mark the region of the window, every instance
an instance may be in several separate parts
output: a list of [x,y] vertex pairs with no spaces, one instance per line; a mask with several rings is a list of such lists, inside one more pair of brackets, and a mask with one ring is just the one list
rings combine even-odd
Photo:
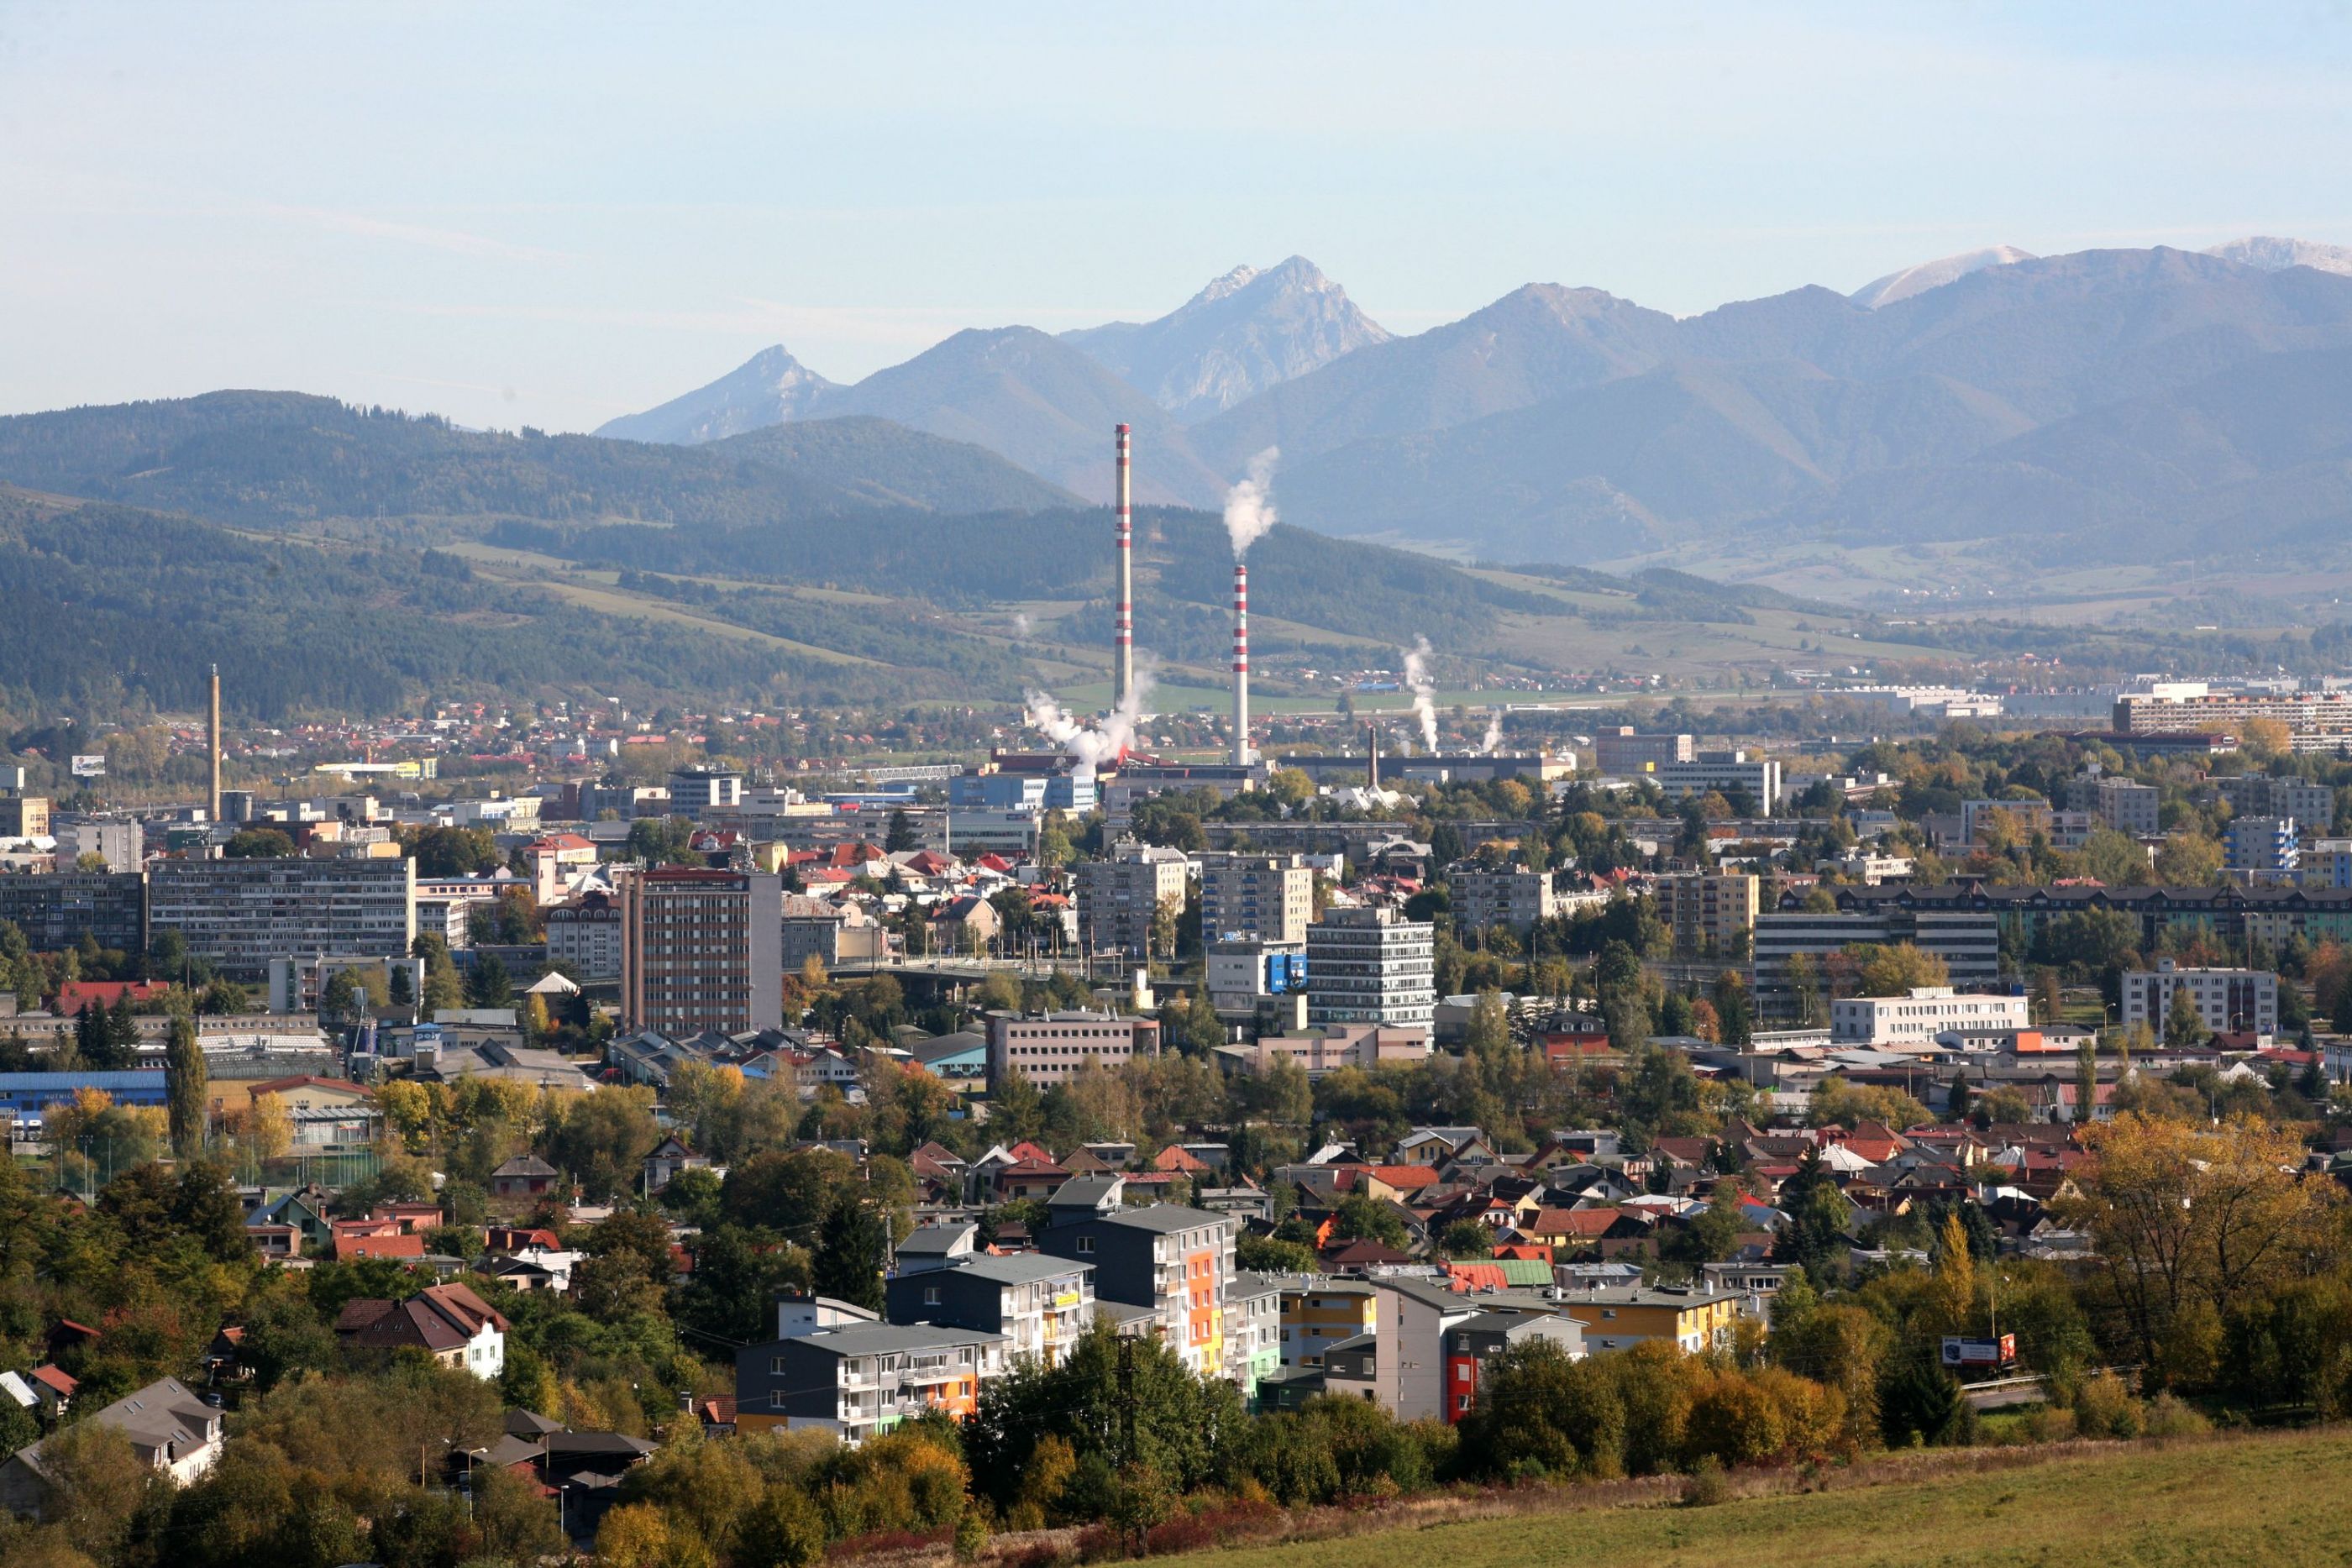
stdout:
[[940,1304],[940,1289],[935,1285],[924,1288],[924,1304],[933,1306]]
[[1076,1250],[1079,1255],[1091,1255],[1094,1251],[1095,1238],[1088,1236],[1081,1236],[1076,1239]]

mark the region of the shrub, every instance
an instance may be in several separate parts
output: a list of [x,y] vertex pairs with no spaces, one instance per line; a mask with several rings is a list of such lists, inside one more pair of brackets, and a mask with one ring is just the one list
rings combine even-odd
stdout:
[[1693,1468],[1683,1488],[1682,1503],[1688,1507],[1706,1507],[1717,1505],[1729,1500],[1732,1495],[1730,1480],[1723,1467],[1711,1457],[1702,1457]]
[[2103,1372],[2084,1381],[2077,1394],[2074,1413],[2079,1430],[2085,1437],[2127,1438],[2138,1436],[2142,1426],[2140,1407],[2119,1376],[2112,1372]]
[[2196,1436],[2210,1431],[2211,1424],[2195,1408],[2179,1400],[2168,1391],[2158,1395],[2146,1407],[2143,1422],[2145,1435],[2158,1439]]

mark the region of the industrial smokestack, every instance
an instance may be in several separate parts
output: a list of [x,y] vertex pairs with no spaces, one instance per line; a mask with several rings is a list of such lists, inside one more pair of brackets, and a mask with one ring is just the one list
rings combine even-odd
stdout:
[[1114,665],[1112,682],[1112,710],[1121,708],[1133,686],[1133,620],[1130,426],[1122,423],[1116,427],[1116,504],[1117,566]]
[[1367,724],[1366,730],[1368,747],[1368,788],[1377,791],[1380,788],[1380,758],[1377,725]]
[[1246,767],[1251,760],[1249,739],[1249,673],[1247,631],[1247,570],[1246,564],[1237,559],[1234,566],[1234,620],[1233,665],[1234,705],[1233,724],[1233,762],[1235,767]]
[[222,737],[220,681],[217,664],[210,666],[208,715],[209,788],[209,822],[217,824],[222,819]]

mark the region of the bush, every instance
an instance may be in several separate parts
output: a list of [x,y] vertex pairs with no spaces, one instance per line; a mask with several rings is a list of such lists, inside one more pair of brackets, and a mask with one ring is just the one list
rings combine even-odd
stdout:
[[2145,1436],[2157,1438],[2170,1438],[2200,1435],[2211,1431],[2211,1424],[2198,1410],[2177,1398],[2168,1391],[2158,1394],[2146,1407],[2142,1425]]
[[2087,1437],[2135,1438],[2142,1431],[2142,1411],[2121,1378],[2112,1372],[2103,1372],[2084,1381],[2076,1396],[2074,1414],[2079,1430]]
[[1723,1467],[1711,1457],[1703,1457],[1692,1469],[1683,1489],[1682,1502],[1685,1507],[1706,1507],[1717,1505],[1729,1500],[1733,1495],[1730,1480]]

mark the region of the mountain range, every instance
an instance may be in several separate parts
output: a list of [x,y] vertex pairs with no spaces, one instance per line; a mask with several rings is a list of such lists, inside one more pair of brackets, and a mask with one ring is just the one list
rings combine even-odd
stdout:
[[[2252,236],[2196,253],[2161,247],[2037,256],[2004,245],[1918,264],[1846,294],[1811,287],[1680,319],[1597,289],[1531,283],[1463,319],[1407,338],[1387,334],[1305,258],[1226,274],[1167,317],[1051,336],[1020,327],[966,332],[849,387],[824,382],[773,348],[719,382],[602,433],[693,442],[740,431],[746,423],[865,414],[986,448],[1091,503],[1108,498],[1108,426],[1136,427],[1138,496],[1155,502],[1212,507],[1258,452],[1281,449],[1274,491],[1286,518],[1311,528],[1516,561],[1598,562],[1667,551],[1696,560],[1728,529],[1752,539],[1905,541],[2016,538],[2086,560],[2139,559],[2153,540],[2188,554],[2240,549],[2292,528],[2315,539],[2352,510],[2352,390],[2335,354],[2352,350],[2352,248]],[[2294,441],[2274,438],[2291,396]]]

